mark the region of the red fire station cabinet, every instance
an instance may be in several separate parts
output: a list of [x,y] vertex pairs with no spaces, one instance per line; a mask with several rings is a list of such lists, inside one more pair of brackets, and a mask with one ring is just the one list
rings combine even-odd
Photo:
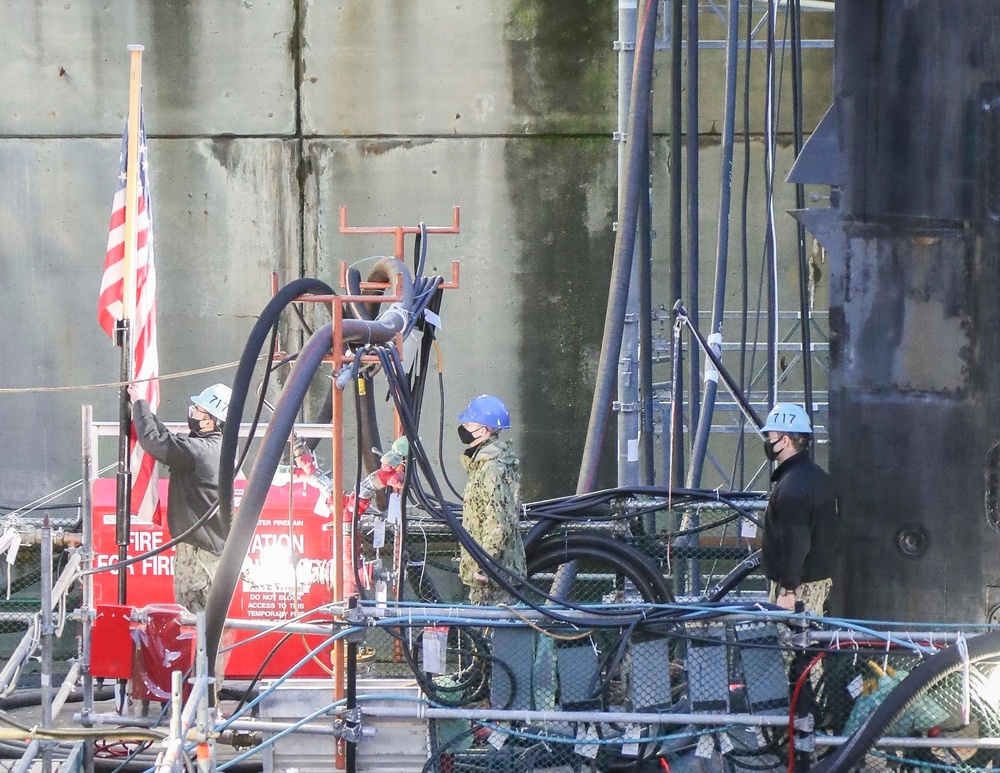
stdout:
[[[298,482],[283,486],[271,486],[229,610],[229,618],[263,621],[278,621],[294,617],[332,601],[332,532],[322,527],[331,522],[319,490]],[[124,677],[131,660],[132,642],[127,611],[117,607],[117,570],[95,574],[94,592],[98,615],[94,630],[94,676]],[[316,636],[292,635],[282,644],[283,633],[272,633],[234,649],[225,670],[228,679],[251,679],[270,655],[262,676],[277,677],[284,673],[324,639]],[[173,548],[128,566],[127,605],[134,608],[173,602]],[[111,564],[118,560],[115,541],[116,480],[104,477],[94,482],[93,495],[95,567]],[[169,541],[168,527],[132,521],[128,557],[143,554]],[[319,677],[330,673],[332,650],[325,650],[296,672],[299,677]],[[167,481],[159,481],[160,503],[166,513]],[[248,640],[254,632],[240,631],[234,636],[237,642]],[[238,481],[234,494],[237,505],[246,481]],[[329,619],[329,612],[319,612],[311,619]]]

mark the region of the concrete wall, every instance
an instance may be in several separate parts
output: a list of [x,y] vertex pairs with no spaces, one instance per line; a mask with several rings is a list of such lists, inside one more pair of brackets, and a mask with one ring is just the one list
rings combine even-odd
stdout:
[[[429,263],[448,273],[453,260],[462,261],[462,285],[444,299],[447,456],[457,455],[452,418],[474,394],[490,390],[510,400],[529,498],[555,495],[573,490],[590,405],[606,300],[616,202],[616,4],[613,0],[159,0],[0,1],[3,26],[0,64],[4,105],[0,117],[0,269],[6,289],[1,315],[5,367],[0,386],[27,390],[0,394],[0,489],[4,505],[26,501],[78,478],[80,403],[93,403],[96,419],[115,419],[116,390],[98,387],[49,393],[39,387],[103,384],[117,379],[118,353],[96,324],[96,302],[127,100],[127,43],[144,42],[144,100],[150,143],[159,293],[161,373],[170,374],[234,361],[270,291],[270,273],[337,280],[340,263],[392,252],[391,240],[338,234],[338,207],[346,204],[350,224],[449,224],[453,205],[462,207],[462,234],[430,238]],[[701,130],[703,308],[711,297],[719,173],[722,51],[703,53]],[[669,51],[660,51],[655,124],[657,131],[655,280],[666,301]],[[829,101],[830,53],[807,51],[806,127],[815,126]],[[210,381],[231,379],[232,369],[162,382],[164,418],[182,418],[188,397]],[[751,244],[757,267],[763,242],[759,140],[754,142]],[[780,215],[782,255],[791,260],[791,220]],[[721,25],[705,14],[705,37],[721,37]],[[428,436],[435,433],[437,408],[430,399],[426,417]],[[806,19],[822,38],[833,20]],[[792,190],[781,186],[779,212],[791,206]],[[759,131],[762,102],[756,93],[752,131]],[[755,58],[754,83],[761,84],[762,55]],[[785,141],[779,163],[786,169],[792,156]],[[796,301],[783,287],[783,308]],[[798,277],[787,269],[788,289]]]

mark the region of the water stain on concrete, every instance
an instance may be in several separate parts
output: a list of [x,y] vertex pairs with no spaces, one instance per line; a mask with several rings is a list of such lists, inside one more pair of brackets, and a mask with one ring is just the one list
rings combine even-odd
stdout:
[[[504,156],[512,208],[516,211],[515,235],[520,250],[518,292],[523,304],[519,316],[520,411],[523,430],[520,438],[524,475],[524,496],[528,500],[571,493],[575,490],[596,376],[614,237],[611,227],[613,216],[613,196],[607,198],[603,229],[592,230],[594,204],[588,200],[589,190],[602,175],[613,181],[614,156],[608,142],[596,139],[530,139],[509,142]],[[601,483],[610,483],[614,478],[613,465],[608,465]]]
[[616,101],[616,59],[609,48],[615,34],[615,4],[599,0],[512,0],[505,24],[504,32],[511,77],[513,103],[527,119],[527,126],[522,129],[585,133],[611,128],[603,125],[614,118]]
[[[514,106],[528,124],[510,130],[546,132],[544,136],[508,141],[505,151],[505,168],[519,251],[519,293],[523,305],[519,313],[522,433],[520,439],[526,501],[575,492],[594,389],[614,239],[615,149],[610,137],[589,136],[614,110],[616,78],[615,58],[606,52],[615,30],[614,5],[598,0],[512,0],[504,29]],[[614,464],[605,464],[601,485],[614,482]],[[606,447],[606,458],[614,459],[613,432]]]
[[150,34],[162,56],[168,52],[169,72],[157,79],[156,88],[157,99],[162,105],[180,113],[193,108],[198,93],[197,82],[204,74],[195,68],[200,59],[193,47],[193,41],[203,37],[198,25],[197,0],[158,0],[149,4]]

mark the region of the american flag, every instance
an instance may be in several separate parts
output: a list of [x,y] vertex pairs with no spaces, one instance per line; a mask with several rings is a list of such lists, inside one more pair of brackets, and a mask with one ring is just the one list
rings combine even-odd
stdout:
[[[137,245],[135,254],[136,306],[132,319],[131,344],[134,379],[153,379],[137,384],[154,413],[159,406],[158,357],[156,338],[156,285],[154,261],[151,202],[149,189],[147,144],[141,110],[138,155],[138,202],[136,212]],[[101,326],[113,340],[116,321],[124,316],[123,286],[125,235],[126,169],[128,135],[127,126],[121,144],[118,183],[114,196],[107,250],[99,298],[98,319]],[[155,460],[136,443],[133,426],[131,441],[130,468],[133,476],[132,511],[141,520],[159,520],[159,506]]]

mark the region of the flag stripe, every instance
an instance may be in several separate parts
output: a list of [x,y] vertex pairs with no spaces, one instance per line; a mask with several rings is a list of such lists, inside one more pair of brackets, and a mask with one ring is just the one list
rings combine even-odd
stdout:
[[[135,252],[136,304],[132,318],[132,358],[134,379],[152,379],[139,384],[140,391],[154,413],[159,407],[158,354],[156,342],[156,291],[146,137],[140,109],[140,124],[138,158],[138,199],[136,211],[136,248]],[[105,261],[98,303],[98,322],[113,339],[116,323],[123,316],[126,177],[128,138],[126,128],[121,147],[117,189],[114,194]],[[142,520],[152,520],[159,508],[155,460],[136,443],[134,427],[130,441],[130,468],[133,476],[132,499],[132,512]]]

